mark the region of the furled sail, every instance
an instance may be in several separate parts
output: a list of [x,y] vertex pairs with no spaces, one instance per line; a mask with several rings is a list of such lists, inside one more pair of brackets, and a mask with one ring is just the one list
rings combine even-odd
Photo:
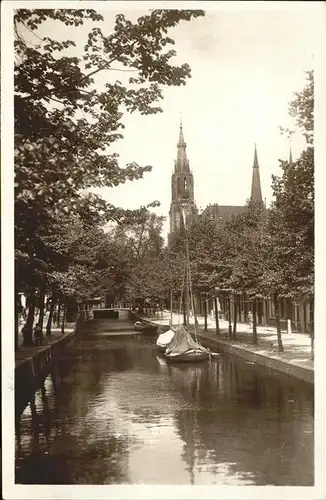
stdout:
[[179,354],[183,354],[190,350],[196,349],[197,350],[206,351],[206,349],[200,344],[195,341],[190,334],[183,325],[179,325],[181,326],[176,327],[175,335],[170,343],[167,347],[165,353],[166,355],[172,354],[176,355]]

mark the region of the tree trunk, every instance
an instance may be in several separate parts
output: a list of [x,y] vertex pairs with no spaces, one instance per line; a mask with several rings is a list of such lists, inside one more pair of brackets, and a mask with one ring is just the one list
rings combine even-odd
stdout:
[[262,301],[260,300],[258,301],[257,302],[257,311],[258,321],[258,325],[262,326],[262,318],[263,314],[262,309]]
[[19,347],[19,317],[20,303],[20,299],[19,294],[16,290],[15,295],[15,351],[17,351]]
[[216,330],[216,334],[219,335],[220,335],[219,323],[219,319],[218,312],[219,314],[218,307],[218,301],[217,297],[214,298],[215,312],[215,316]]
[[274,296],[275,306],[275,314],[277,330],[277,334],[278,346],[279,352],[284,352],[284,348],[283,346],[281,333],[280,314],[280,309],[279,298],[275,292]]
[[310,300],[310,329],[311,347],[311,359],[314,360],[314,296],[312,296]]
[[59,328],[60,327],[60,323],[61,309],[61,299],[59,299],[57,306],[57,322],[56,326]]
[[248,295],[244,294],[244,322],[247,323],[248,321],[248,309],[247,296]]
[[207,300],[207,295],[205,295],[204,304],[204,331],[207,331],[207,317],[208,313]]
[[61,334],[64,334],[65,324],[66,310],[67,304],[66,306],[66,302],[65,300],[62,306],[62,317],[61,330]]
[[46,335],[50,337],[51,335],[51,331],[52,323],[54,312],[56,305],[56,300],[57,300],[55,291],[53,289],[52,291],[51,302],[48,320],[46,328]]
[[38,323],[41,329],[41,332],[43,332],[44,311],[45,303],[44,305],[45,299],[45,289],[43,288],[41,289],[40,290],[40,301],[39,308],[40,306],[39,315],[39,319]]
[[236,332],[237,322],[238,306],[237,297],[235,294],[234,298],[234,302],[233,321],[233,339],[236,340]]
[[229,338],[232,339],[232,326],[231,309],[231,296],[229,295],[227,299],[228,311],[228,324]]
[[252,304],[253,312],[252,310],[253,316],[253,344],[258,344],[257,327],[257,314],[256,316],[257,308],[257,301],[254,297]]
[[29,345],[33,345],[33,327],[35,314],[36,298],[34,292],[33,292],[28,295],[27,301],[28,307],[28,313],[26,322],[23,328],[23,345],[27,346]]

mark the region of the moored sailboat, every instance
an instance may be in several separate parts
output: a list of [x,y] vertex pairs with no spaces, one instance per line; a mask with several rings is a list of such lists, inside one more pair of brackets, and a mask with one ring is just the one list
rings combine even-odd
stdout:
[[[182,211],[185,233],[185,255],[186,259],[184,273],[184,277],[182,286],[180,306],[181,305],[184,293],[186,297],[186,323],[175,328],[175,332],[172,339],[165,349],[165,357],[171,361],[178,362],[190,362],[207,360],[210,356],[210,351],[201,345],[198,339],[197,328],[197,321],[195,312],[194,301],[192,290],[191,269],[190,269],[188,241],[186,227],[186,218],[184,213]],[[194,322],[194,334],[195,338],[189,333],[190,303],[193,314]]]
[[189,333],[184,325],[179,325],[176,329],[174,336],[172,340],[168,345],[165,350],[165,356],[171,361],[178,362],[190,362],[208,360],[210,352],[205,348],[198,342],[192,338],[191,334]]

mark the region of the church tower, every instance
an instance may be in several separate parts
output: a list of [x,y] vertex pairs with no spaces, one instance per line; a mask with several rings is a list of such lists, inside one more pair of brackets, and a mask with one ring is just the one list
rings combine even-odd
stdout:
[[186,216],[186,224],[188,228],[191,223],[193,216],[197,214],[197,209],[194,200],[194,181],[192,172],[190,170],[189,163],[186,152],[186,144],[184,139],[182,123],[180,123],[180,127],[179,140],[177,146],[177,158],[174,165],[174,170],[171,181],[171,189],[172,193],[170,210],[169,214],[170,218],[170,234],[176,233],[182,228],[183,224],[182,211]]
[[261,188],[260,177],[258,159],[256,144],[255,143],[254,157],[253,168],[252,179],[251,194],[250,201],[254,203],[258,203],[263,204],[263,201]]

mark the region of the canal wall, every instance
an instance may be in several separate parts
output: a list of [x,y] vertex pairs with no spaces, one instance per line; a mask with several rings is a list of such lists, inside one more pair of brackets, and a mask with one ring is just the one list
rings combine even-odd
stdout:
[[[301,366],[292,362],[291,359],[282,359],[269,355],[265,351],[262,353],[256,351],[255,347],[251,348],[245,345],[234,345],[215,336],[213,337],[210,335],[199,331],[198,336],[203,346],[215,351],[228,353],[239,357],[243,359],[291,376],[297,379],[302,380],[310,384],[314,384],[314,372],[313,368]],[[158,325],[158,322],[147,320],[139,315],[132,312],[130,312],[130,319],[135,321],[139,320],[145,323]]]
[[239,357],[247,361],[253,362],[266,367],[304,381],[310,384],[314,384],[314,370],[310,368],[301,366],[291,363],[291,360],[284,360],[266,355],[255,351],[246,346],[234,345],[222,340],[213,338],[205,334],[199,333],[198,336],[204,346],[211,349],[216,349],[221,353],[225,352]]
[[62,335],[58,339],[54,340],[48,345],[38,347],[35,351],[32,346],[25,349],[30,349],[30,355],[27,350],[25,358],[16,360],[15,367],[15,408],[16,414],[20,414],[24,409],[37,389],[40,387],[51,370],[52,365],[61,354],[67,343],[71,342],[75,336],[77,327],[75,329]]

